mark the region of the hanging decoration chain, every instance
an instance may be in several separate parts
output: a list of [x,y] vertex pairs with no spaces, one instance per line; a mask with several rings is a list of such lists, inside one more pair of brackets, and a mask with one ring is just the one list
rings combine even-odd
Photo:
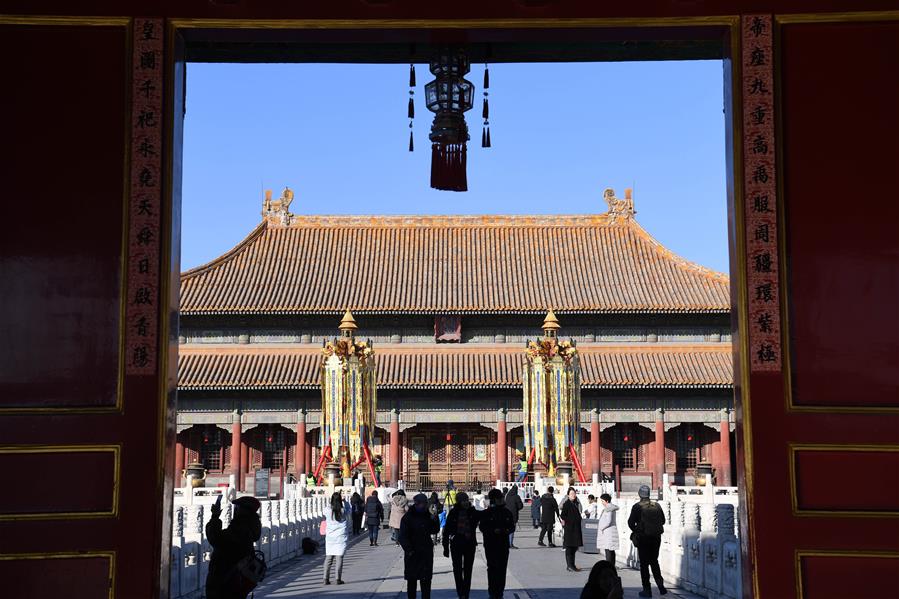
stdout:
[[483,94],[483,99],[482,118],[484,119],[482,133],[481,148],[491,148],[491,142],[489,124],[489,92],[487,91],[489,88],[489,65],[485,63]]
[[415,69],[414,64],[410,64],[409,87],[409,91],[408,108],[407,112],[409,120],[409,137],[408,152],[414,152],[413,124],[414,118],[414,97],[416,84]]

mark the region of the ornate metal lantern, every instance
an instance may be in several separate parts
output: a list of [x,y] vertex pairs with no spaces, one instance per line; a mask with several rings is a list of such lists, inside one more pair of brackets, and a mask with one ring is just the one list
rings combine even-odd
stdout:
[[469,135],[464,113],[472,108],[473,104],[474,85],[463,77],[470,71],[470,63],[464,49],[459,47],[443,47],[430,62],[430,71],[437,78],[425,85],[425,101],[427,108],[435,114],[429,138],[432,143],[431,187],[442,190],[459,191],[467,191],[466,159],[467,143]]
[[345,476],[365,460],[368,464],[373,481],[378,483],[369,450],[375,425],[376,407],[376,378],[375,357],[370,341],[358,341],[353,337],[357,326],[351,314],[348,310],[339,325],[341,337],[325,344],[322,350],[321,378],[322,390],[322,419],[320,433],[321,458],[315,472],[316,479],[327,459],[338,462]]
[[577,456],[580,446],[580,411],[581,403],[579,358],[575,342],[568,340],[559,342],[557,335],[560,325],[551,309],[543,322],[543,339],[528,342],[522,376],[523,382],[523,414],[525,446],[531,464],[535,459],[547,466],[550,476],[555,475],[555,470],[561,463],[572,462],[581,480],[586,480]]

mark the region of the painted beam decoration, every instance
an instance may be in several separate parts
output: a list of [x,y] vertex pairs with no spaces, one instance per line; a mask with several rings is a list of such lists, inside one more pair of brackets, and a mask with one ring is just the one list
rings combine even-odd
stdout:
[[778,208],[777,204],[773,46],[772,15],[747,15],[742,17],[743,154],[746,215],[747,265],[750,366],[751,371],[781,371],[781,339],[777,221]]
[[371,446],[375,424],[377,401],[375,356],[370,341],[357,340],[352,336],[356,326],[351,314],[347,311],[340,325],[341,337],[325,343],[322,352],[321,374],[322,388],[322,421],[320,445],[323,449],[329,447],[332,458],[340,463],[344,476],[349,476],[350,469],[367,458],[365,448]]
[[579,356],[575,343],[569,340],[559,342],[557,334],[560,324],[550,309],[543,324],[544,338],[527,343],[522,375],[523,400],[524,443],[529,462],[536,460],[546,465],[552,476],[560,462],[577,462],[577,453],[580,447],[580,415],[581,401]]
[[163,23],[161,19],[148,19],[136,18],[133,22],[132,90],[130,169],[130,184],[128,242],[127,296],[125,345],[126,355],[126,375],[151,375],[156,372],[158,351],[157,339],[160,261],[160,216],[162,183],[161,170],[163,82]]

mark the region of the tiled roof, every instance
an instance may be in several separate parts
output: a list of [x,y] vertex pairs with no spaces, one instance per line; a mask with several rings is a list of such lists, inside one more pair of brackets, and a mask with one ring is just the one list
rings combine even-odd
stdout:
[[[582,383],[583,388],[730,388],[733,380],[731,347],[728,343],[697,345],[628,343],[611,345],[578,345],[581,355]],[[524,353],[523,347],[502,344],[410,345],[380,345],[376,347],[378,383],[380,389],[446,389],[519,388]],[[179,347],[178,390],[235,390],[318,389],[321,348],[307,345],[220,345],[192,344]]]
[[673,255],[631,219],[612,219],[606,214],[582,216],[439,216],[427,217],[297,216],[285,227],[266,220],[238,245],[215,261],[181,274],[181,310],[183,314],[341,314],[349,308],[356,314],[404,314],[543,313],[550,307],[561,313],[626,313],[728,312],[730,307],[728,278]]

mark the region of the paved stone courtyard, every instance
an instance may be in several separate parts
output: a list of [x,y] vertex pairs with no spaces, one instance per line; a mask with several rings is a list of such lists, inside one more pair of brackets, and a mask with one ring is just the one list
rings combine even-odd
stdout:
[[[351,540],[344,562],[343,578],[347,584],[338,586],[333,583],[329,586],[322,585],[322,569],[323,555],[306,556],[274,569],[256,592],[255,599],[289,599],[299,597],[325,596],[382,599],[405,598],[406,585],[403,576],[402,551],[390,541],[389,531],[383,530],[380,537],[381,546],[370,548],[366,532]],[[578,574],[566,572],[563,548],[546,548],[537,546],[537,532],[529,527],[516,532],[516,544],[521,549],[511,551],[505,597],[509,599],[578,599],[591,568],[598,558],[597,554],[577,553],[577,565],[584,570]],[[432,585],[432,598],[449,599],[456,597],[450,560],[442,556],[442,547],[435,547],[435,573]],[[471,597],[475,599],[487,598],[486,563],[479,547],[474,570]],[[627,599],[636,599],[640,588],[639,572],[625,568],[619,568]],[[699,599],[695,595],[672,588],[666,597],[681,599]]]

